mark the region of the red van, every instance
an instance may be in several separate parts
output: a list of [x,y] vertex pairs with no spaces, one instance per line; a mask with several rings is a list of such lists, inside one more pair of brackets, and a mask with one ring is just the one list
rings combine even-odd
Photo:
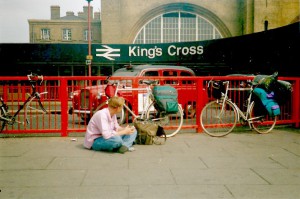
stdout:
[[[132,86],[133,77],[151,77],[151,79],[155,79],[155,77],[167,77],[163,80],[159,80],[159,85],[170,85],[176,88],[178,92],[178,101],[181,105],[184,111],[184,117],[194,117],[196,104],[194,96],[195,96],[196,86],[194,80],[181,79],[177,77],[192,77],[196,74],[190,69],[186,67],[181,66],[159,65],[130,65],[123,68],[116,70],[113,74],[111,78],[120,81],[121,79],[121,83],[127,87]],[[103,84],[101,85],[93,86],[84,88],[73,92],[71,97],[72,99],[72,109],[71,113],[78,114],[84,120],[88,121],[95,111],[99,105],[107,99],[107,97],[104,90],[107,85]],[[122,95],[131,107],[137,106],[140,113],[141,106],[139,106],[139,102],[143,100],[143,96],[141,92],[136,96],[133,95],[132,92],[128,93],[128,91],[125,93],[121,93]],[[139,88],[145,85],[139,84]]]

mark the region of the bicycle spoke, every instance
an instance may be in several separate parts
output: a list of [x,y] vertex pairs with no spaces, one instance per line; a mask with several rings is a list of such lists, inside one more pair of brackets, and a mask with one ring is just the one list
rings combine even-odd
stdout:
[[178,112],[175,114],[169,114],[163,113],[155,109],[154,102],[152,102],[152,103],[147,109],[146,114],[146,118],[151,120],[157,123],[164,128],[164,129],[166,133],[166,137],[171,137],[176,135],[180,130],[182,126],[183,122],[183,112],[182,108],[178,103]]
[[44,121],[45,115],[46,114],[48,113],[44,107],[41,101],[42,100],[46,93],[44,93],[39,95],[39,98],[35,97],[32,97],[28,102],[25,107],[24,112],[25,112],[24,119],[25,120],[24,124],[25,128],[31,128],[33,125],[36,129],[37,128],[44,126],[43,122],[41,121]]
[[257,110],[255,108],[255,103],[253,103],[251,108],[250,111],[250,117],[249,121],[251,122],[251,127],[257,132],[261,134],[266,134],[270,132],[275,126],[277,118],[275,117],[271,117],[267,115],[262,114]]
[[224,103],[220,103],[217,101],[213,101],[209,103],[203,108],[200,118],[202,128],[204,132],[211,136],[217,137],[221,137],[226,135],[230,133],[233,129],[235,126],[237,121],[236,116],[236,111],[232,104],[226,102],[224,108],[222,107]]

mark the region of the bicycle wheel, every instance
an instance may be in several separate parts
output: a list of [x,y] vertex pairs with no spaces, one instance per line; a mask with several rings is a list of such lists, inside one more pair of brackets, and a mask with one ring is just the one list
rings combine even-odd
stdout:
[[250,109],[250,118],[249,120],[251,123],[252,128],[257,132],[261,134],[266,134],[270,132],[275,126],[277,118],[276,116],[272,117],[265,113],[262,113],[262,111],[256,110],[255,107],[255,103],[253,102]]
[[[7,124],[7,121],[3,119],[0,118],[0,133],[1,133]],[[1,107],[0,105],[1,110],[0,108],[0,116],[4,118],[6,117],[3,115],[5,115],[4,111],[7,112],[7,110],[6,105],[2,105]],[[3,109],[5,110],[2,110]]]
[[152,121],[157,123],[164,128],[165,133],[167,138],[170,137],[175,136],[180,130],[182,126],[183,122],[183,111],[181,105],[178,104],[178,112],[174,114],[167,114],[158,110],[155,107],[155,103],[157,102],[153,102],[147,107],[146,112],[146,119],[152,120]]
[[203,109],[200,116],[200,120],[201,126],[205,133],[206,133],[211,136],[216,137],[220,137],[224,136],[228,134],[233,130],[236,125],[237,121],[237,111],[233,104],[231,102],[227,101],[225,102],[225,106],[223,109],[223,101],[219,100],[215,100],[210,102],[203,108]]
[[0,119],[0,133],[1,133],[7,124],[7,121]]
[[[117,115],[117,119],[119,124],[123,124],[124,123],[126,118],[125,119],[125,115],[124,106],[122,110],[120,113],[116,114]],[[107,101],[105,102],[104,102],[97,107],[96,110],[93,111],[93,115],[94,114],[98,111],[104,108],[108,107],[108,101]]]
[[41,120],[47,112],[48,113],[46,109],[44,107],[42,103],[41,99],[45,98],[45,95],[48,93],[41,93],[37,96],[32,97],[27,103],[26,103],[24,111],[24,118],[26,122],[25,121],[24,126],[31,124],[39,124]]

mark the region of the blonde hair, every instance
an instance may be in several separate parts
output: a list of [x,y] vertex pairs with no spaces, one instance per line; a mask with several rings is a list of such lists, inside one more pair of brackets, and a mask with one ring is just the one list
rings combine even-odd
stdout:
[[113,108],[122,107],[124,105],[125,101],[125,99],[121,97],[113,96],[115,97],[110,98],[108,102],[108,106]]

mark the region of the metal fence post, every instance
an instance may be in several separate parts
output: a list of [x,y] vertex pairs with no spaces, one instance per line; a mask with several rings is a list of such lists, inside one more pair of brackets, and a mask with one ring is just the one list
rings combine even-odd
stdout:
[[197,133],[202,133],[203,131],[203,130],[200,123],[200,118],[201,112],[206,103],[208,98],[207,94],[207,90],[205,89],[203,85],[204,85],[204,79],[202,78],[197,78],[196,89],[196,97],[197,101],[196,106],[196,117]]
[[68,136],[68,131],[67,133],[68,125],[68,94],[67,83],[67,79],[65,78],[61,78],[60,91],[61,110],[61,136],[65,137]]

